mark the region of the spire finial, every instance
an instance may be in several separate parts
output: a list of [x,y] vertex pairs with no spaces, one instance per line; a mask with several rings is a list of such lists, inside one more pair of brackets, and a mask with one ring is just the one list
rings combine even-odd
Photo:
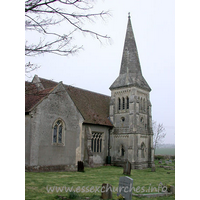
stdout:
[[130,18],[130,12],[128,12],[128,18]]

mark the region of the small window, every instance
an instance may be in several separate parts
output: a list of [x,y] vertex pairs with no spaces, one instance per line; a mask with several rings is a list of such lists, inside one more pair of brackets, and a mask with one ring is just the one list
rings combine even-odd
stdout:
[[53,144],[64,144],[64,124],[62,120],[59,119],[54,123],[53,128],[53,137],[52,141],[53,139]]
[[123,157],[125,153],[124,147],[125,146],[121,145],[120,150],[120,155]]

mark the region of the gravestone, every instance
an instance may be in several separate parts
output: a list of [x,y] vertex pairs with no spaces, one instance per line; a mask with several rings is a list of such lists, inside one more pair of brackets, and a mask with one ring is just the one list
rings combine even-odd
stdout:
[[154,166],[152,166],[151,171],[154,172],[156,171],[156,167]]
[[127,161],[123,168],[123,174],[127,175],[131,175],[131,163],[128,161]]
[[162,164],[162,161],[159,161],[158,164]]
[[170,192],[172,192],[172,194],[175,194],[175,187],[173,186],[170,187]]
[[78,172],[84,172],[84,163],[82,161],[78,161]]
[[124,177],[120,177],[119,182],[118,192],[119,196],[121,194],[124,198],[125,196],[125,200],[131,200],[132,198],[132,194],[133,180],[132,178],[125,176]]
[[165,164],[169,164],[169,161],[165,161]]
[[112,186],[111,185],[107,183],[103,183],[102,185],[101,194],[101,198],[104,199],[112,199]]
[[169,163],[172,163],[172,160],[169,160]]

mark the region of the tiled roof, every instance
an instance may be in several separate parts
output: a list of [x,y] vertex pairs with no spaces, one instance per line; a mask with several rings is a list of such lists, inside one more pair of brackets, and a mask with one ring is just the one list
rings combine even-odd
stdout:
[[[82,115],[84,119],[84,123],[96,124],[100,125],[113,126],[109,119],[109,111],[110,97],[108,96],[93,92],[78,88],[67,85],[64,85],[68,93],[75,104],[77,108]],[[50,88],[55,87],[58,83],[53,81],[38,77],[46,91]]]
[[29,82],[25,82],[25,112],[28,112],[36,105],[46,96],[50,93],[49,92],[54,88],[50,88],[40,91],[38,91],[35,85]]
[[108,117],[109,117],[109,111],[110,97],[108,96],[96,93],[81,89],[69,86],[66,86],[66,88],[70,96],[79,110],[83,116],[85,120],[84,122],[86,123],[97,124],[103,125],[112,126],[112,125]]

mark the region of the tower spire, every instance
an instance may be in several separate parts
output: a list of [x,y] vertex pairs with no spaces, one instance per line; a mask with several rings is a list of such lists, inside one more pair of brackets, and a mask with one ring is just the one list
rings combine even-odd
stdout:
[[140,65],[138,53],[136,44],[132,27],[131,22],[130,11],[128,14],[128,21],[125,39],[123,52],[122,56],[120,72],[119,76],[116,80],[111,86],[110,89],[118,88],[127,86],[131,85],[139,87],[145,89],[149,91],[151,90],[149,86],[146,81],[142,75],[141,67]]

